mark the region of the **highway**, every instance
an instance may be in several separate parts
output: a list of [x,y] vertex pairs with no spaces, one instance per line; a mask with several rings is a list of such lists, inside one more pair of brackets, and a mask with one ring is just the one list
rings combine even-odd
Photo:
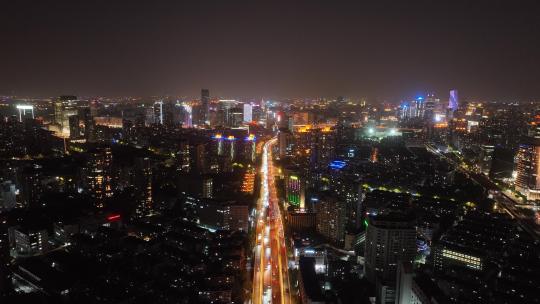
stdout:
[[283,225],[279,207],[279,202],[274,181],[274,175],[275,169],[272,159],[272,147],[277,142],[275,137],[264,144],[262,153],[261,178],[261,194],[256,207],[257,220],[254,253],[253,276],[252,303],[256,304],[263,303],[291,303],[290,286],[288,267],[288,257],[286,252],[286,248]]

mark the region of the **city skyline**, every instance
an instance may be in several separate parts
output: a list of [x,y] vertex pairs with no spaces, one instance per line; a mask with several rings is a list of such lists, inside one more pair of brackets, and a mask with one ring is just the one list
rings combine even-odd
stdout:
[[164,3],[160,5],[133,3],[128,7],[121,3],[94,2],[90,4],[58,2],[54,5],[36,4],[29,6],[11,3],[2,11],[2,26],[0,32],[7,42],[2,50],[2,57],[10,59],[1,62],[0,95],[53,95],[65,94],[88,95],[178,95],[197,96],[200,88],[210,87],[216,96],[260,96],[268,98],[334,96],[366,97],[378,101],[394,100],[426,90],[444,92],[457,87],[462,96],[485,100],[533,100],[540,97],[533,75],[540,65],[536,55],[540,50],[540,42],[536,32],[540,25],[538,18],[539,5],[532,2],[513,3],[508,1],[479,2],[426,3],[415,1],[404,4],[334,4],[298,2],[294,4],[257,5],[240,2],[221,4]]

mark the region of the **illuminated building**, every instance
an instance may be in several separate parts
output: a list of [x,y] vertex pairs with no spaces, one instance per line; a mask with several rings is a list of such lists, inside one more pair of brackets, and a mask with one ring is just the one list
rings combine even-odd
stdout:
[[417,251],[416,244],[416,230],[414,224],[414,220],[404,215],[398,214],[381,214],[369,218],[366,231],[365,254],[365,263],[364,268],[366,276],[370,282],[375,283],[378,279],[382,282],[393,282],[396,278],[397,263],[400,261],[413,261]]
[[483,268],[483,264],[484,260],[480,254],[475,252],[471,249],[467,249],[456,246],[443,242],[436,246],[434,250],[434,265],[436,269],[442,270],[452,266],[459,266],[478,271],[481,271]]
[[54,102],[54,122],[58,127],[60,131],[63,135],[69,135],[69,116],[77,115],[77,110],[73,107],[73,103],[77,100],[77,96],[61,96]]
[[204,178],[202,184],[202,198],[213,198],[213,179],[210,177],[206,178]]
[[291,172],[286,178],[286,194],[287,202],[291,205],[298,207],[301,209],[305,209],[305,183],[304,179],[300,177],[296,174]]
[[425,103],[424,119],[429,122],[433,122],[440,103],[440,100],[436,98],[435,97],[433,93],[430,94],[429,93],[425,99]]
[[69,135],[71,139],[75,139],[79,138],[81,134],[81,130],[79,122],[79,116],[77,115],[73,115],[69,117]]
[[46,229],[36,229],[21,227],[17,227],[10,228],[10,235],[12,239],[11,242],[14,247],[13,253],[16,257],[23,256],[30,256],[45,253],[49,248],[49,244],[48,240],[49,236]]
[[92,111],[89,107],[85,107],[85,108],[80,109],[79,113],[80,111],[79,117],[83,120],[84,124],[84,135],[85,139],[89,142],[95,142],[96,140],[96,125],[94,119],[95,118],[91,115]]
[[316,228],[317,232],[330,241],[336,244],[342,245],[344,241],[346,218],[346,209],[345,202],[329,195],[326,195],[319,198],[319,201],[314,206],[314,210],[316,214]]
[[244,177],[242,183],[242,187],[241,191],[245,193],[253,194],[254,189],[255,177],[256,174],[254,169],[249,169],[244,175]]
[[243,122],[248,123],[252,121],[253,121],[253,106],[249,103],[245,103],[243,106]]
[[417,97],[413,102],[412,106],[415,108],[411,109],[413,115],[411,116],[419,118],[423,118],[425,114],[425,105],[424,98],[422,97]]
[[136,216],[141,217],[151,214],[152,210],[153,199],[152,194],[152,168],[150,159],[147,157],[136,157],[135,162],[134,169],[135,173],[133,177],[135,184],[134,183],[136,195],[138,202],[136,210]]
[[279,157],[282,158],[292,155],[293,149],[293,137],[291,133],[287,130],[281,130],[279,131],[278,136],[278,141]]
[[163,101],[156,101],[158,102],[154,102],[153,106],[154,120],[154,124],[163,124],[163,116],[164,118],[163,111]]
[[529,200],[540,200],[540,139],[531,137],[527,137],[525,142],[520,145],[517,154],[517,175],[515,183],[517,190],[526,195]]
[[309,132],[311,133],[310,140],[311,147],[310,148],[310,162],[312,167],[316,169],[319,168],[325,168],[333,159],[335,155],[336,143],[336,136],[335,131],[327,127],[320,129],[314,129]]
[[288,227],[295,231],[315,230],[316,226],[316,213],[303,211],[291,211],[287,213],[288,222],[287,223]]
[[109,147],[104,147],[100,148],[96,148],[94,151],[90,152],[90,157],[87,164],[87,182],[90,194],[95,201],[95,206],[99,208],[104,207],[104,201],[106,197],[112,196],[111,175],[112,152]]
[[450,94],[448,108],[451,112],[458,110],[459,104],[459,102],[458,91],[454,89],[455,90],[450,90]]
[[244,147],[244,161],[248,162],[249,163],[254,163],[256,159],[256,138],[253,134],[249,134],[245,139],[243,143]]
[[23,121],[23,117],[26,117],[27,114],[26,111],[30,111],[31,115],[31,118],[34,119],[34,107],[31,105],[16,105],[16,107],[19,113],[19,122],[21,122]]

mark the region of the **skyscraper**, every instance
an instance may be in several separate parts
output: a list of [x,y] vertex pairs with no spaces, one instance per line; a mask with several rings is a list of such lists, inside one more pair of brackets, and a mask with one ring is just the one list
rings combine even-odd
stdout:
[[345,201],[336,198],[330,195],[325,195],[319,198],[319,202],[316,203],[314,207],[316,214],[316,228],[317,232],[333,243],[341,245],[343,244],[345,235],[346,215],[346,206]]
[[451,112],[455,111],[458,109],[459,103],[458,91],[455,89],[451,90],[450,91],[450,92],[448,108]]
[[104,204],[105,198],[112,196],[111,179],[112,152],[110,147],[99,147],[90,153],[87,165],[87,171],[86,175],[87,183],[90,193],[90,194],[95,201],[95,206],[98,208],[103,208]]
[[203,125],[208,123],[209,119],[209,110],[210,94],[208,89],[202,89],[201,92],[201,104],[200,111],[201,115],[199,116],[200,122],[199,120],[199,125]]
[[157,124],[163,124],[163,101],[156,101],[153,106],[154,116],[154,123]]
[[251,104],[249,103],[245,103],[243,106],[243,122],[249,123],[253,120],[252,117],[252,109],[253,109]]

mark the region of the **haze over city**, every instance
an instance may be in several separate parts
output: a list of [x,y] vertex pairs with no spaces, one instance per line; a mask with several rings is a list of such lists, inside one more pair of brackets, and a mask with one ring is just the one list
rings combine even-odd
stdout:
[[330,3],[323,1],[303,1],[256,4],[245,1],[209,2],[173,1],[151,2],[97,1],[88,2],[56,1],[50,4],[39,1],[6,3],[0,13],[0,34],[3,39],[0,64],[0,94],[46,96],[65,94],[98,96],[109,95],[174,95],[195,97],[200,87],[211,87],[217,96],[266,97],[332,97],[339,96],[366,97],[380,101],[394,101],[426,91],[441,93],[458,86],[465,96],[485,100],[537,99],[540,93],[535,75],[540,67],[537,57],[540,52],[539,29],[539,5],[534,1],[411,1],[400,3],[385,1],[377,3],[354,2]]

